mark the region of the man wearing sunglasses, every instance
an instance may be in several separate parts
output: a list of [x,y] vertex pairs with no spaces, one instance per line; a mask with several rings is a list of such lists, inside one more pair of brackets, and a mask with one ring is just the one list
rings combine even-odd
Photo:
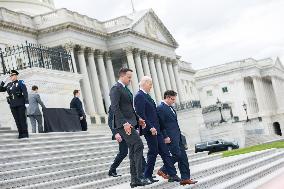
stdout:
[[[26,87],[23,80],[18,80],[18,77],[19,73],[15,70],[10,70],[10,75],[3,80],[0,85],[0,92],[8,92],[7,101],[10,106],[11,111],[17,126],[19,134],[18,138],[27,138],[29,137],[28,133],[26,115],[26,109],[29,105],[27,88]],[[7,83],[9,77],[10,77],[11,82]],[[7,84],[5,85],[6,82]]]

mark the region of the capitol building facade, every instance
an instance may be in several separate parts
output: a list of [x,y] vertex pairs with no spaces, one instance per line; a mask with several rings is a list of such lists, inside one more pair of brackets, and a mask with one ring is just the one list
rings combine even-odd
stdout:
[[[105,124],[108,107],[110,106],[109,91],[118,78],[117,73],[121,67],[128,67],[134,71],[131,89],[134,93],[139,90],[139,81],[142,76],[147,75],[153,77],[153,88],[151,96],[157,103],[161,103],[163,92],[168,89],[172,89],[178,92],[177,104],[187,104],[180,108],[180,122],[186,133],[196,142],[207,139],[209,131],[220,118],[219,111],[208,111],[204,112],[203,108],[215,105],[217,98],[230,107],[230,115],[226,116],[226,110],[222,106],[225,122],[220,128],[229,123],[246,124],[251,131],[245,130],[240,135],[252,134],[273,135],[282,135],[284,128],[284,105],[283,94],[284,69],[280,60],[267,59],[261,60],[247,59],[201,70],[194,70],[190,63],[183,61],[175,52],[179,45],[152,9],[144,10],[103,22],[79,13],[64,9],[56,9],[53,0],[0,0],[0,46],[1,50],[0,79],[10,69],[20,69],[20,78],[25,80],[29,88],[35,84],[39,86],[39,90],[47,107],[62,108],[69,108],[69,103],[74,89],[81,89],[84,105],[91,122],[95,124]],[[5,94],[0,94],[0,114],[5,116],[0,122],[1,125],[9,124],[14,128],[8,106],[5,100]],[[233,131],[227,131],[230,133],[217,134],[210,137],[234,136]],[[258,120],[259,125],[254,122],[250,126],[246,120],[247,116],[251,120]],[[242,107],[246,103],[246,112]],[[215,133],[221,133],[217,128]]]

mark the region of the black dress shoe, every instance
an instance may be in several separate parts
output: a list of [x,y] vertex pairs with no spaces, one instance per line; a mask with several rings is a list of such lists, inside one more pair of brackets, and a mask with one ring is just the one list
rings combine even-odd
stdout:
[[137,184],[135,183],[130,183],[130,187],[133,188],[137,187]]
[[114,177],[118,177],[122,175],[119,175],[115,172],[109,172],[108,175]]
[[156,176],[154,175],[152,175],[152,178],[156,178]]
[[148,178],[151,182],[152,183],[153,183],[160,181],[152,178]]
[[135,182],[136,186],[143,186],[148,185],[153,183],[148,179],[138,179],[136,183]]
[[168,180],[168,182],[179,182],[182,180],[176,175],[174,176],[170,176]]

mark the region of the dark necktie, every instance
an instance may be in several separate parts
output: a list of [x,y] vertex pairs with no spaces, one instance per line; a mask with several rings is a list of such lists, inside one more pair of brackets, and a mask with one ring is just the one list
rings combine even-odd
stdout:
[[156,106],[155,102],[149,94],[147,93],[146,95],[149,100]]
[[131,101],[133,99],[133,95],[130,90],[129,90],[127,86],[124,87],[126,91],[127,92],[129,97],[130,97]]

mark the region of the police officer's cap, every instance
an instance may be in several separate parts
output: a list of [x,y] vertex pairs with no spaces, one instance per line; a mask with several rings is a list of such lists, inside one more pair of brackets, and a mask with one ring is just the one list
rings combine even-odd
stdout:
[[15,70],[11,70],[10,73],[10,75],[19,75],[19,72]]

